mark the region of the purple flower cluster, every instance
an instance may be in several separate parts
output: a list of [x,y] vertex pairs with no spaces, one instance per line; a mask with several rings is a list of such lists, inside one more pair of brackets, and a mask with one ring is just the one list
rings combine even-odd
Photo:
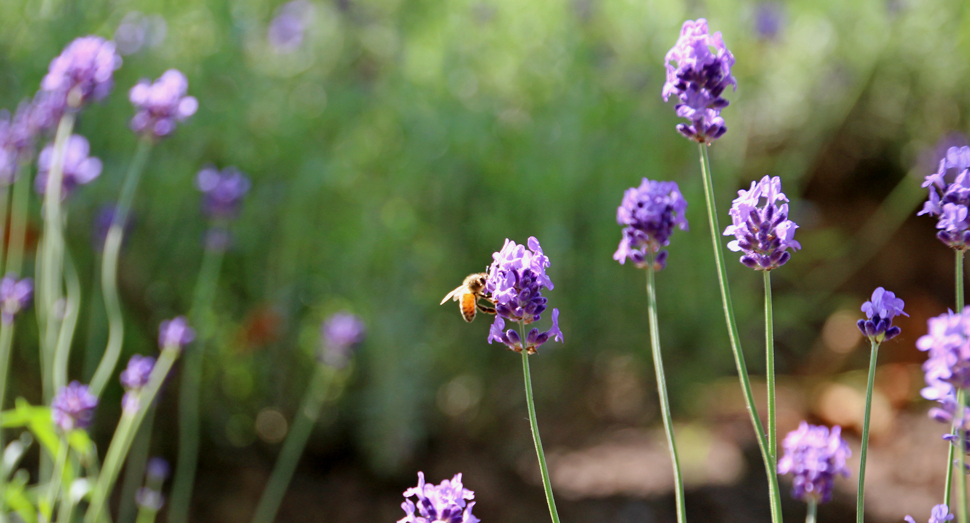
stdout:
[[159,346],[163,350],[169,347],[175,347],[181,349],[195,339],[195,331],[189,326],[185,316],[179,316],[175,318],[161,322],[159,329]]
[[8,324],[12,323],[16,314],[30,305],[33,292],[33,282],[31,278],[25,278],[18,281],[13,273],[8,273],[0,282],[0,318],[4,323]]
[[48,106],[44,102],[50,97],[41,91],[35,98],[34,103],[22,102],[12,116],[6,111],[0,111],[0,184],[8,185],[13,183],[16,179],[19,167],[30,160],[33,153],[35,138],[40,132],[53,124]]
[[[922,187],[928,187],[929,197],[919,215],[928,214],[938,218],[937,227],[938,231],[937,236],[943,243],[956,250],[966,250],[970,245],[970,220],[968,220],[968,209],[970,202],[970,147],[951,147],[939,164],[938,171],[925,177]],[[947,182],[951,172],[955,172],[951,182]]]
[[885,290],[882,286],[874,290],[870,300],[862,305],[861,310],[867,315],[867,320],[858,320],[857,325],[860,331],[873,342],[878,343],[891,339],[900,334],[901,328],[892,325],[893,318],[899,315],[910,316],[903,310],[904,302],[895,296],[893,292]]
[[690,120],[690,124],[679,124],[676,129],[687,138],[702,143],[709,143],[726,133],[726,126],[719,112],[730,103],[721,96],[728,85],[737,88],[737,82],[730,72],[735,60],[731,52],[727,49],[719,32],[710,35],[706,19],[702,19],[684,21],[678,40],[665,56],[666,80],[661,94],[666,102],[673,95],[681,101],[675,107],[678,116]]
[[52,403],[52,416],[54,423],[64,432],[76,429],[85,429],[92,423],[95,409],[98,403],[98,398],[90,393],[87,385],[83,385],[76,381],[72,381],[69,385],[60,389],[55,396]]
[[[90,146],[87,139],[79,135],[71,135],[68,140],[63,161],[62,199],[66,198],[76,187],[89,183],[98,177],[102,170],[102,163],[98,158],[89,156]],[[53,164],[54,144],[49,144],[41,151],[38,161],[38,171],[35,181],[35,191],[40,194],[46,194],[48,176]]]
[[142,80],[130,90],[129,98],[137,111],[130,124],[132,130],[141,135],[153,137],[157,139],[168,135],[174,131],[177,122],[185,120],[198,110],[198,102],[193,96],[187,96],[188,82],[184,74],[177,70],[171,68],[152,84],[149,80]]
[[669,244],[669,239],[675,227],[688,231],[688,225],[685,214],[688,205],[675,182],[653,181],[644,177],[639,187],[627,189],[617,210],[617,223],[623,226],[621,243],[612,257],[623,265],[628,257],[639,269],[653,263],[655,270],[661,270],[666,266],[667,251],[661,249]]
[[120,373],[120,382],[126,391],[122,399],[122,404],[124,412],[135,412],[140,408],[140,404],[138,400],[139,393],[144,386],[148,384],[150,376],[155,364],[155,358],[148,356],[143,356],[135,354],[131,357],[125,370]]
[[329,366],[337,368],[344,368],[353,354],[354,349],[363,341],[366,331],[365,326],[359,317],[348,312],[339,312],[328,317],[321,326],[322,347],[318,354],[318,359]]
[[[954,515],[949,513],[948,505],[944,504],[934,505],[931,511],[931,515],[927,523],[943,523],[954,519]],[[909,523],[916,523],[913,517],[908,515],[903,519]]]
[[927,399],[940,401],[955,395],[954,389],[970,389],[970,308],[965,308],[962,314],[956,314],[951,311],[928,320],[928,334],[920,337],[916,343],[917,348],[928,353],[928,359],[923,365],[927,386],[922,391],[922,395]]
[[[418,472],[418,486],[407,489],[403,494],[405,500],[402,507],[406,514],[398,523],[478,523],[480,520],[472,514],[474,492],[463,487],[461,473],[456,474],[451,480],[444,480],[438,485],[426,484],[423,472]],[[416,497],[417,504],[409,498]]]
[[542,296],[542,288],[553,289],[553,283],[544,270],[550,265],[549,258],[544,255],[538,240],[531,236],[528,240],[528,249],[524,246],[507,239],[501,250],[493,254],[493,262],[490,267],[486,281],[486,291],[490,294],[496,305],[496,317],[489,333],[488,342],[499,341],[518,353],[524,349],[530,354],[535,353],[539,346],[552,338],[560,342],[564,340],[558,324],[558,309],[554,309],[552,315],[553,326],[547,331],[541,332],[535,327],[526,336],[526,340],[521,340],[520,336],[514,329],[504,330],[506,320],[528,324],[541,319],[541,315],[547,306],[547,299]]
[[837,425],[830,430],[824,426],[815,426],[803,421],[798,428],[787,435],[782,444],[785,453],[778,463],[779,474],[794,473],[792,497],[805,501],[827,502],[831,500],[835,478],[839,475],[847,477],[851,474],[845,461],[852,455],[848,445],[841,437],[841,428]]
[[43,90],[53,94],[59,101],[64,109],[77,110],[88,102],[103,99],[113,88],[113,72],[121,66],[122,60],[116,52],[114,43],[97,36],[88,36],[75,39],[60,55],[51,62],[48,73],[43,79],[41,85]]
[[723,234],[727,236],[733,235],[736,239],[728,243],[728,248],[734,252],[743,252],[740,262],[753,269],[767,271],[784,265],[791,257],[787,249],[799,250],[801,246],[793,237],[798,225],[788,219],[788,198],[781,191],[781,182],[779,177],[770,177],[766,175],[759,182],[752,182],[749,190],[738,190],[738,197],[733,202],[729,213],[732,219],[732,224],[726,228]]
[[197,188],[203,193],[203,212],[213,219],[232,219],[237,215],[242,198],[250,188],[250,182],[244,174],[234,167],[225,168],[220,172],[216,167],[208,166],[198,173],[196,181]]
[[313,4],[306,0],[292,0],[279,8],[276,15],[269,25],[267,35],[268,41],[277,52],[281,54],[291,53],[299,48],[304,40],[307,21],[313,18]]

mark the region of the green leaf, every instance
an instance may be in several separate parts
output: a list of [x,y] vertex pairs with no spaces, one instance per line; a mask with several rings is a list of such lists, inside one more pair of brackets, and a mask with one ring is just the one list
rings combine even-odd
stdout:
[[38,523],[37,511],[25,492],[26,481],[23,477],[16,478],[6,485],[6,489],[4,493],[6,504],[15,511],[27,523]]

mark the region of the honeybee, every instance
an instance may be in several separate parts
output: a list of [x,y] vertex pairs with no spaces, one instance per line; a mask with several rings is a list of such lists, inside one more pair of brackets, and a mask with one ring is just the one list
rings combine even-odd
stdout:
[[489,300],[484,295],[487,273],[473,273],[466,277],[461,285],[450,292],[442,299],[441,304],[443,304],[450,299],[459,302],[459,309],[463,319],[467,322],[472,322],[475,318],[477,310],[487,314],[495,314],[495,308],[491,306],[485,306],[478,302],[482,299]]

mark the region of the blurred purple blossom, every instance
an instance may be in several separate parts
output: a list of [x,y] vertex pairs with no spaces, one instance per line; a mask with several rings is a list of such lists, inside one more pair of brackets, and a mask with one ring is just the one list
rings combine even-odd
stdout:
[[[461,473],[457,474],[450,480],[444,480],[438,485],[426,484],[423,472],[418,472],[418,486],[407,489],[403,494],[405,498],[402,508],[406,514],[398,523],[477,523],[481,521],[471,513],[474,505],[474,492],[463,487]],[[411,496],[416,497],[417,503],[411,500]]]
[[0,280],[0,310],[2,310],[0,317],[4,323],[8,324],[12,323],[16,314],[30,305],[32,299],[33,289],[33,282],[31,278],[25,278],[18,281],[13,273],[9,273]]
[[352,356],[355,348],[363,341],[366,331],[365,325],[359,317],[346,311],[342,311],[334,314],[327,318],[321,326],[322,347],[318,355],[319,360],[326,364],[336,368],[344,368]]
[[126,391],[122,399],[122,404],[124,412],[135,412],[140,408],[139,397],[139,392],[148,382],[155,363],[155,358],[138,355],[136,354],[131,357],[125,370],[120,373],[120,382]]
[[798,429],[789,433],[782,443],[784,454],[777,464],[779,474],[794,473],[792,497],[806,502],[813,500],[819,502],[827,502],[831,500],[835,477],[841,475],[847,478],[850,474],[846,461],[852,455],[848,445],[841,437],[841,427],[835,426],[830,431],[828,427],[811,425],[803,420]]
[[138,134],[160,138],[168,135],[174,131],[177,123],[185,120],[197,111],[198,105],[196,98],[186,95],[188,88],[188,82],[184,74],[175,69],[168,69],[154,83],[143,79],[130,90],[129,98],[137,111],[130,123],[131,129]]
[[898,326],[892,326],[892,320],[898,315],[910,316],[903,310],[904,302],[895,296],[893,292],[885,290],[882,286],[874,290],[870,300],[862,305],[861,310],[867,315],[867,320],[858,320],[857,325],[861,332],[871,340],[877,343],[890,340],[900,334],[901,330]]
[[250,188],[250,182],[244,174],[234,167],[227,167],[220,172],[216,167],[208,166],[198,173],[196,181],[197,188],[203,193],[203,212],[213,219],[231,219],[236,217],[243,197]]
[[[954,515],[949,513],[948,505],[944,504],[934,505],[931,511],[931,515],[927,523],[943,523],[954,519]],[[906,515],[904,520],[909,523],[916,523],[912,516]]]
[[155,456],[149,460],[146,466],[146,477],[149,482],[153,482],[162,483],[167,479],[170,473],[170,464],[163,458]]
[[[103,205],[95,218],[92,230],[92,242],[95,246],[95,250],[99,252],[103,251],[104,246],[108,232],[113,222],[116,211],[116,207],[111,204]],[[122,233],[122,246],[126,243],[130,232],[134,225],[134,219],[129,211]]]
[[148,487],[141,487],[136,491],[135,500],[137,505],[141,508],[155,512],[159,511],[164,506],[165,496],[160,492]]
[[271,45],[278,53],[285,54],[290,53],[298,49],[304,40],[307,22],[312,19],[314,12],[313,4],[306,0],[292,0],[279,8],[269,25],[267,33],[267,39]]
[[95,409],[98,403],[98,398],[90,393],[87,385],[83,385],[76,381],[72,381],[69,385],[61,388],[54,397],[52,404],[52,417],[55,424],[64,432],[76,429],[85,429],[92,423]]
[[103,99],[113,88],[113,72],[121,66],[122,60],[116,52],[114,43],[97,36],[86,36],[74,40],[50,64],[49,71],[42,81],[41,88],[47,92],[56,93],[67,109],[74,110],[79,109],[88,102]]
[[960,314],[956,314],[951,311],[928,320],[928,333],[917,340],[916,345],[918,349],[928,353],[928,360],[923,364],[924,378],[927,385],[921,392],[924,398],[941,402],[944,407],[955,398],[955,389],[970,389],[970,306]]
[[675,227],[688,231],[688,225],[685,214],[688,205],[680,191],[676,182],[654,181],[644,178],[639,187],[627,189],[617,210],[617,223],[624,226],[621,241],[613,258],[623,265],[628,257],[637,267],[642,268],[652,262],[657,270],[661,270],[666,264],[666,251],[661,251],[662,247],[669,245],[669,239]]
[[937,171],[926,176],[922,186],[928,188],[928,198],[918,215],[928,214],[938,218],[937,229],[939,229],[937,236],[943,243],[956,250],[966,250],[970,244],[970,221],[968,221],[968,208],[970,201],[970,147],[951,147],[944,158],[940,160]]
[[742,252],[741,263],[753,269],[767,271],[784,265],[791,257],[787,249],[799,250],[801,246],[793,237],[798,225],[788,219],[788,198],[781,191],[781,182],[779,177],[770,177],[766,175],[758,182],[752,182],[749,190],[738,190],[738,197],[733,202],[729,213],[732,219],[732,224],[726,228],[723,234],[727,236],[733,235],[736,239],[728,243],[729,251]]
[[[89,156],[90,148],[88,140],[82,136],[74,134],[69,137],[65,150],[62,177],[63,175],[61,198],[65,199],[77,186],[89,183],[98,177],[102,170],[102,163],[98,158]],[[41,194],[46,194],[48,175],[53,163],[54,144],[49,144],[41,151],[38,161],[38,171],[35,181],[35,191]]]
[[737,88],[737,82],[731,74],[731,68],[735,61],[731,52],[725,47],[720,31],[710,35],[706,19],[701,18],[695,21],[688,20],[684,22],[677,42],[665,56],[666,80],[661,94],[666,102],[673,95],[681,101],[675,107],[678,116],[690,120],[690,124],[678,124],[677,130],[687,138],[700,143],[709,143],[723,135],[727,130],[719,111],[730,103],[721,96],[727,85]]
[[181,349],[195,339],[195,331],[189,326],[185,316],[179,316],[175,318],[161,322],[159,329],[159,346],[163,350],[171,346]]
[[158,15],[145,15],[137,11],[132,11],[125,15],[114,34],[114,39],[119,55],[130,55],[136,53],[142,49],[156,47],[164,41],[167,33],[167,25],[164,18]]
[[754,29],[759,38],[766,40],[775,40],[779,34],[785,23],[785,16],[784,5],[775,1],[765,1],[755,5],[754,16]]

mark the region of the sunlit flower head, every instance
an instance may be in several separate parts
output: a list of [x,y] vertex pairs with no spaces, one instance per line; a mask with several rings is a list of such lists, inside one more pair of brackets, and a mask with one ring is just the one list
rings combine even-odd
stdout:
[[56,94],[63,102],[66,109],[73,110],[79,109],[89,102],[103,99],[113,88],[113,72],[121,66],[122,61],[115,49],[114,43],[97,36],[87,36],[76,39],[69,44],[60,55],[51,62],[47,75],[43,78],[41,86],[45,91]]
[[64,432],[76,429],[84,429],[90,426],[93,421],[94,413],[98,403],[98,398],[90,393],[87,385],[83,385],[76,381],[72,381],[69,385],[61,388],[55,396],[51,405],[53,421]]
[[944,157],[940,160],[937,172],[926,176],[922,186],[928,188],[928,198],[918,215],[926,214],[937,217],[937,236],[946,245],[957,250],[966,250],[970,245],[970,220],[968,220],[968,208],[970,201],[970,147],[950,147]]
[[[438,485],[426,484],[423,472],[418,472],[418,483],[416,487],[409,488],[403,493],[405,500],[402,507],[406,515],[397,523],[478,523],[480,520],[472,514],[474,492],[465,488],[462,483],[462,473],[457,474],[450,480],[444,480]],[[416,503],[409,498],[416,497]]]
[[898,315],[910,316],[903,309],[905,303],[892,292],[886,290],[882,287],[878,287],[873,293],[870,300],[862,305],[861,310],[867,315],[867,320],[858,320],[857,325],[861,332],[871,340],[879,343],[893,338],[900,334],[901,330],[898,326],[893,326],[892,321]]
[[850,475],[846,460],[852,455],[848,445],[841,437],[841,428],[837,425],[830,430],[828,427],[811,425],[803,421],[798,428],[787,435],[782,443],[784,455],[778,462],[778,472],[782,474],[793,473],[793,497],[805,501],[827,502],[831,500],[835,477],[840,475],[846,477]]
[[749,190],[740,190],[729,212],[733,223],[724,230],[724,236],[734,236],[735,240],[728,243],[729,251],[742,252],[741,263],[755,270],[768,271],[784,265],[791,257],[787,249],[799,250],[802,246],[793,238],[798,225],[788,219],[788,198],[781,191],[781,182],[779,177],[764,176],[759,182],[752,182]]
[[183,348],[195,339],[195,331],[189,326],[185,316],[179,316],[175,318],[161,322],[159,330],[159,347],[164,350],[169,347]]
[[199,107],[196,98],[186,95],[188,88],[188,82],[184,74],[177,70],[171,68],[153,83],[148,80],[142,80],[130,90],[129,98],[137,111],[130,123],[132,130],[139,134],[158,138],[166,136],[173,132],[177,124],[194,114]]
[[623,265],[628,258],[638,267],[642,268],[651,263],[660,271],[666,264],[667,252],[660,250],[669,244],[674,228],[689,229],[685,214],[688,205],[675,181],[652,181],[644,177],[639,187],[630,188],[625,191],[622,202],[617,211],[617,223],[624,226],[621,241],[613,258]]

